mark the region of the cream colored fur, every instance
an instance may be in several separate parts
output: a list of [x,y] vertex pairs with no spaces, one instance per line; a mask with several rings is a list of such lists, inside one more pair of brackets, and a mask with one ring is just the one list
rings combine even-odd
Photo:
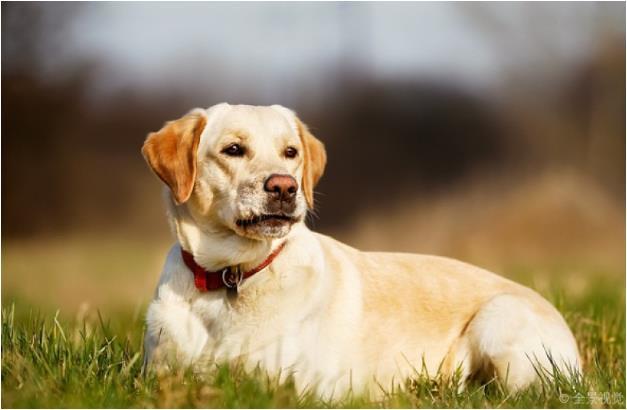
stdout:
[[[308,229],[303,221],[308,206],[302,188],[298,189],[296,222],[265,238],[264,231],[244,232],[235,225],[236,218],[261,212],[266,196],[261,184],[270,173],[291,174],[301,183],[306,160],[302,125],[291,111],[280,106],[258,107],[222,104],[193,112],[207,121],[200,133],[192,195],[179,205],[167,190],[168,215],[177,241],[168,255],[156,292],[147,314],[146,354],[147,362],[193,364],[198,370],[213,363],[238,359],[251,368],[259,365],[272,374],[293,375],[299,389],[314,388],[325,397],[342,395],[349,390],[376,393],[403,382],[425,366],[430,375],[451,374],[459,367],[464,378],[475,374],[498,375],[513,389],[526,386],[536,379],[531,357],[550,370],[547,351],[563,371],[580,370],[580,361],[574,337],[556,309],[532,290],[479,268],[455,260],[433,256],[392,253],[365,253]],[[180,247],[192,253],[198,264],[209,270],[238,265],[247,270],[257,265],[284,240],[287,245],[272,264],[261,272],[244,281],[237,296],[229,296],[225,290],[201,293],[195,288],[192,275],[181,259]],[[235,139],[248,148],[246,158],[231,158],[220,153],[222,148]],[[295,160],[280,156],[286,143],[296,147],[301,155]]]

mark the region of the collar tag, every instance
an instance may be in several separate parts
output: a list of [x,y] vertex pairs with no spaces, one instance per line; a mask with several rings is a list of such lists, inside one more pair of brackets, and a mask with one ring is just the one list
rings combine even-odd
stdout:
[[234,290],[236,293],[243,279],[243,276],[238,265],[234,267],[227,267],[222,270],[221,275],[222,281],[224,285],[227,289]]

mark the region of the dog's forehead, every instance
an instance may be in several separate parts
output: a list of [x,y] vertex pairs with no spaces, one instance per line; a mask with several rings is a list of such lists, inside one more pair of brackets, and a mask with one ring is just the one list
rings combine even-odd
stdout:
[[290,118],[288,109],[282,110],[267,106],[233,105],[228,107],[222,114],[216,125],[219,131],[223,132],[228,131],[241,131],[253,137],[271,137],[279,135],[283,136],[295,134],[296,128],[293,118]]

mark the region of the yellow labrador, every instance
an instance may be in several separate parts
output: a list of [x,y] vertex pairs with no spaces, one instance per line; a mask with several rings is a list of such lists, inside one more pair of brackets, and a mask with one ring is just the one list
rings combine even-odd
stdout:
[[349,390],[365,392],[389,388],[426,367],[430,375],[460,371],[464,379],[476,374],[497,375],[512,389],[528,386],[537,377],[534,365],[551,370],[551,360],[564,372],[580,371],[580,359],[574,337],[558,311],[534,291],[477,267],[442,257],[395,253],[365,253],[308,229],[304,222],[306,212],[313,207],[313,190],[326,165],[324,145],[314,137],[292,111],[281,106],[261,107],[223,104],[195,110],[148,135],[142,151],[150,167],[167,186],[168,216],[177,241],[168,254],[154,298],[147,311],[146,362],[174,362],[198,366],[238,359],[250,367],[259,365],[272,374],[292,375],[299,388],[315,387],[322,396],[338,395]]

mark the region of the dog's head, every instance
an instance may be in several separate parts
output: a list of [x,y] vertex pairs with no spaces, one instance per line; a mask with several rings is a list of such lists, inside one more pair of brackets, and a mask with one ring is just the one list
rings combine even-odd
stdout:
[[232,231],[238,235],[254,239],[280,238],[288,234],[293,224],[304,220],[308,207],[313,208],[313,189],[323,173],[326,162],[326,155],[323,144],[313,136],[293,112],[281,106],[259,107],[254,106],[219,104],[206,110],[195,109],[180,119],[168,122],[161,130],[149,134],[141,150],[151,168],[169,188],[171,197],[178,206],[186,206],[198,224]]

